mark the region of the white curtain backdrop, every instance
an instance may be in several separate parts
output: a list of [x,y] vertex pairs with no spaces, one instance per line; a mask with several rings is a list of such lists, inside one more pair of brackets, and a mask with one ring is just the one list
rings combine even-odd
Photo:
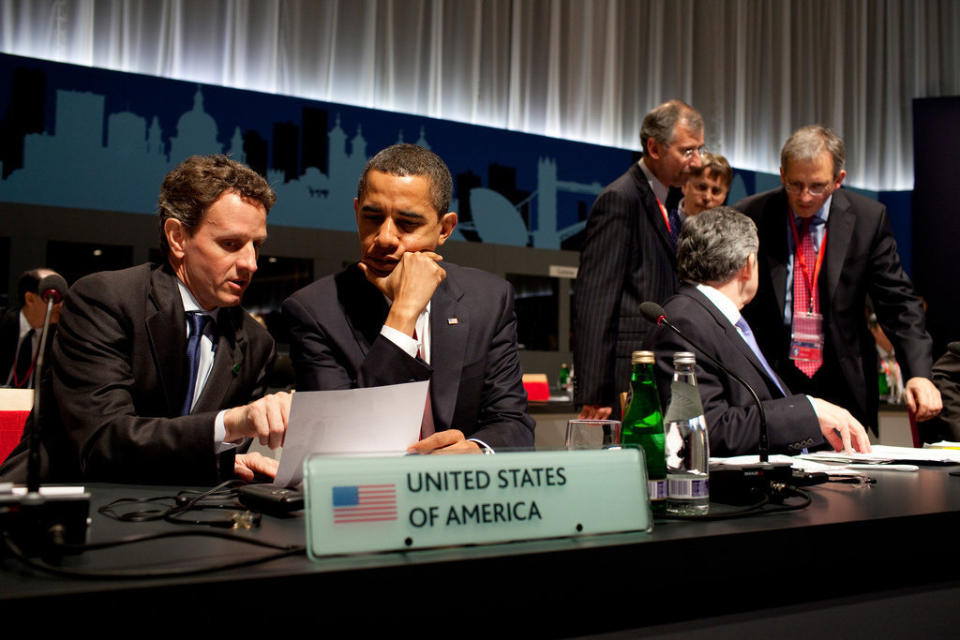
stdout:
[[911,98],[960,94],[960,3],[955,0],[533,0],[0,0],[0,52],[411,113],[635,149],[643,113],[664,100],[678,96],[696,106],[706,118],[708,146],[726,155],[734,166],[776,173],[780,145],[794,128],[817,121],[837,130],[847,142],[849,183],[874,190],[913,188]]

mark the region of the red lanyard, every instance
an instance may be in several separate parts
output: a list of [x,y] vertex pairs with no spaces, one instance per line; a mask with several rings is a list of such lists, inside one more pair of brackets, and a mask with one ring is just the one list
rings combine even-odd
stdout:
[[654,194],[657,203],[662,215],[667,228],[668,232],[672,232],[667,211],[666,209],[657,196]]
[[[813,312],[814,291],[819,278],[826,246],[827,234],[827,230],[825,227],[823,236],[817,256],[812,279],[809,273],[801,248],[801,243],[797,229],[795,217],[792,212],[788,208],[788,225],[793,234],[795,245],[795,268],[797,263],[799,263],[804,281],[807,282],[810,301],[810,312]],[[808,234],[813,231],[808,227]]]

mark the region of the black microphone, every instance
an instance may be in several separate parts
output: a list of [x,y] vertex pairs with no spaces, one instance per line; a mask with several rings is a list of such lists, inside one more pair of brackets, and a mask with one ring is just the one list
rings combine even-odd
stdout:
[[68,287],[66,280],[60,275],[55,273],[46,276],[38,282],[38,293],[47,305],[45,317],[40,336],[38,353],[34,371],[34,387],[33,426],[30,433],[27,475],[27,489],[29,493],[39,492],[41,467],[41,430],[43,426],[41,408],[42,375],[45,356],[45,350],[53,306],[61,301]]
[[51,298],[54,304],[59,303],[62,299],[68,287],[66,280],[60,274],[50,274],[40,280],[38,284],[38,291],[44,302],[49,302]]
[[768,462],[769,447],[766,418],[764,410],[757,393],[742,377],[724,365],[712,356],[701,346],[687,336],[668,320],[665,311],[662,306],[651,301],[642,302],[639,309],[646,320],[659,326],[664,326],[670,329],[682,339],[691,345],[711,362],[746,388],[753,398],[758,409],[760,421],[760,428],[758,448],[760,463]]
[[34,375],[34,403],[31,418],[27,467],[27,493],[22,496],[0,495],[0,527],[5,538],[9,537],[28,556],[43,555],[57,560],[74,545],[81,545],[86,542],[87,525],[90,503],[90,494],[86,492],[61,495],[40,494],[41,456],[42,433],[45,421],[41,412],[43,384],[43,361],[53,307],[62,300],[68,287],[63,277],[55,274],[40,279],[38,293],[47,305],[46,314],[40,335],[40,341]]

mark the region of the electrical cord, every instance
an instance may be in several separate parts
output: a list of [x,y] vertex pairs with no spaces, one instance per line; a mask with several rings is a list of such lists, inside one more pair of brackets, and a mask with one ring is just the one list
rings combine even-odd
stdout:
[[784,500],[790,497],[802,497],[802,503],[792,505],[771,503],[770,492],[762,493],[755,503],[734,511],[720,513],[696,515],[672,514],[665,514],[657,518],[691,521],[713,521],[733,519],[764,513],[771,513],[804,509],[812,503],[812,496],[807,492],[796,487],[779,483],[771,483],[771,491],[777,493],[779,499]]
[[4,544],[14,557],[24,564],[31,568],[64,577],[97,579],[133,579],[193,576],[255,565],[286,557],[298,555],[305,553],[305,547],[300,545],[280,545],[217,531],[174,531],[130,537],[108,542],[79,545],[65,544],[52,544],[50,549],[71,552],[97,550],[166,538],[195,536],[219,538],[278,550],[265,556],[186,569],[174,569],[147,571],[139,570],[115,570],[71,569],[28,557],[6,532],[2,533]]
[[[3,542],[11,555],[30,568],[65,577],[103,579],[126,579],[192,576],[249,566],[305,553],[305,547],[301,545],[282,545],[221,531],[172,531],[124,537],[116,540],[83,544],[63,543],[62,532],[54,528],[49,532],[50,540],[44,549],[44,557],[59,558],[66,554],[100,550],[162,539],[192,536],[217,538],[274,550],[273,554],[199,567],[145,571],[141,569],[113,570],[73,569],[30,557],[7,532],[3,532]],[[164,521],[173,523],[249,529],[259,525],[261,514],[250,510],[238,502],[236,487],[245,483],[237,480],[229,480],[208,490],[182,490],[175,495],[149,498],[120,498],[97,509],[101,515],[121,522],[137,522]],[[210,519],[188,518],[184,514],[215,509],[221,516]],[[130,511],[123,508],[141,504],[139,509]]]
[[[203,491],[191,490],[182,490],[175,496],[161,496],[149,498],[119,498],[99,508],[98,513],[114,520],[126,522],[146,522],[163,520],[175,524],[187,524],[226,528],[238,526],[249,528],[260,525],[260,514],[249,510],[238,502],[236,487],[245,483],[238,480],[228,480],[208,490]],[[200,519],[184,517],[187,512],[214,510],[221,512],[218,517]],[[120,508],[136,505],[152,505],[157,503],[158,507],[127,511]]]

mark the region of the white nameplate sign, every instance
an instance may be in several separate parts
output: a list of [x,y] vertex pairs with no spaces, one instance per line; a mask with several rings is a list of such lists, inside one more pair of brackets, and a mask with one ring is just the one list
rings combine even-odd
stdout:
[[308,550],[312,558],[347,553],[411,549],[629,531],[649,531],[652,527],[643,457],[638,449],[505,453],[489,456],[414,456],[375,458],[312,456],[303,463]]

